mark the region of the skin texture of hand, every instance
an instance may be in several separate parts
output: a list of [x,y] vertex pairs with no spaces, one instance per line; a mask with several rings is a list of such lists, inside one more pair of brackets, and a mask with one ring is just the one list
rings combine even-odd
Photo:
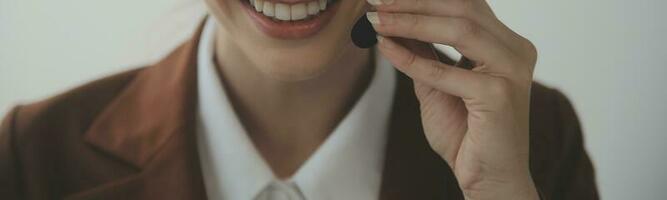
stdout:
[[[537,192],[529,171],[529,115],[530,91],[537,53],[531,42],[511,30],[497,19],[485,0],[367,0],[378,12],[369,12],[367,16],[380,36],[378,49],[398,69],[413,79],[420,106],[424,131],[431,146],[452,168],[466,199],[539,199]],[[452,46],[475,63],[474,69],[469,70],[441,63],[433,56],[431,42]]]

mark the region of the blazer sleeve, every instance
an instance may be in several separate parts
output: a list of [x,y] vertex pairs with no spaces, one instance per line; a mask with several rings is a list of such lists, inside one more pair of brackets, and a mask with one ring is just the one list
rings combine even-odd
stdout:
[[572,105],[568,99],[560,92],[556,90],[556,107],[559,111],[560,118],[561,138],[560,158],[557,158],[560,162],[552,177],[556,177],[554,187],[551,193],[546,199],[589,200],[594,200],[599,199],[596,183],[593,165],[589,157],[586,152],[584,145],[584,141],[580,124],[578,118]]
[[20,174],[16,149],[16,136],[14,132],[16,114],[18,109],[18,107],[11,110],[3,120],[0,126],[0,199],[22,199],[20,181]]

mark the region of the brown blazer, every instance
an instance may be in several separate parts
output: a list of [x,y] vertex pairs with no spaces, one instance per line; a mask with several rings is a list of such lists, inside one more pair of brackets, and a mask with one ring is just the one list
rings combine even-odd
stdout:
[[[0,128],[0,199],[206,199],[195,139],[196,61],[199,30],[195,37],[178,48],[160,62],[152,66],[136,69],[101,79],[40,102],[14,107],[4,119]],[[580,126],[572,106],[560,92],[535,83],[532,90],[530,128],[530,163],[532,175],[539,189],[547,199],[598,199],[592,165],[584,149]],[[414,96],[411,79],[397,72],[398,81],[393,108],[380,199],[462,199],[462,194],[448,165],[430,148],[422,132],[418,102]]]

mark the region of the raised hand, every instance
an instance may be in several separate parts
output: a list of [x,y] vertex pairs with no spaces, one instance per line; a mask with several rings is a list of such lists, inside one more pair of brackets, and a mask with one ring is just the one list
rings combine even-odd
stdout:
[[[486,1],[482,0],[368,0],[378,12],[368,12],[367,16],[380,36],[378,48],[398,69],[414,80],[416,94],[420,102],[422,121],[426,136],[431,146],[452,168],[466,199],[539,199],[529,169],[529,115],[530,91],[537,54],[531,42],[511,30],[496,18]],[[475,63],[474,69],[469,70],[442,63],[428,55],[430,43],[437,43],[452,46]],[[397,38],[411,39],[413,44],[397,43]]]

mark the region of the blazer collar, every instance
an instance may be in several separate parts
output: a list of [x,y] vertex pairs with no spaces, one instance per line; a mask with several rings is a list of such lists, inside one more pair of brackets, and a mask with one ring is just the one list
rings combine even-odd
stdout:
[[[188,132],[194,134],[192,127],[194,123],[196,98],[195,61],[199,39],[198,34],[194,37],[180,46],[158,63],[139,71],[135,78],[125,88],[105,109],[93,122],[85,135],[85,140],[89,143],[103,151],[115,156],[132,165],[139,168],[148,163],[156,151],[166,143],[168,139],[176,133]],[[201,24],[195,34],[201,33]]]

